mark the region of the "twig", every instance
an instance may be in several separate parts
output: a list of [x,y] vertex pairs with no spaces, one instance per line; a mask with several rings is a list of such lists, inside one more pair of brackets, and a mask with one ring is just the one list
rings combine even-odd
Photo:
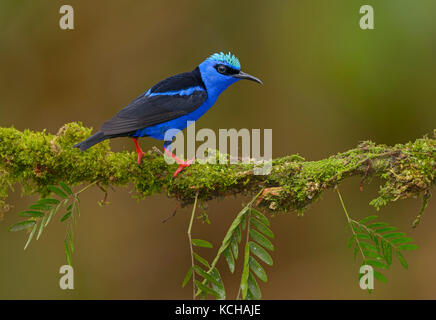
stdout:
[[195,287],[196,289],[195,283],[195,279],[194,260],[194,254],[192,242],[191,233],[192,227],[196,209],[198,196],[198,192],[197,191],[195,198],[190,221],[187,233],[188,235],[189,243],[190,247],[192,270],[193,291],[193,299],[195,300],[196,296]]
[[91,183],[86,186],[82,189],[75,193],[75,197],[76,196],[85,191],[91,187],[99,182],[100,181],[95,181]]
[[162,223],[166,223],[169,219],[173,218],[176,214],[181,205],[179,204],[181,203],[177,203],[177,204],[171,215],[170,215],[166,218],[162,220]]
[[[250,227],[251,209],[251,205],[250,208],[247,212],[248,212],[247,217],[247,222],[246,237],[246,241],[245,246],[247,246],[249,242]],[[236,300],[239,300],[240,298],[241,289],[241,285],[240,285],[238,290],[238,294],[237,295]]]
[[426,192],[423,197],[421,208],[416,218],[412,224],[412,228],[416,228],[420,223],[422,218],[422,216],[428,204],[429,199],[431,198],[431,194],[430,192]]
[[[228,246],[224,247],[224,242],[218,250],[217,254],[211,264],[207,272],[209,275],[215,267],[218,262],[221,255],[227,247]],[[247,207],[251,208],[251,207],[256,200],[262,193],[264,190],[264,188],[262,188],[256,195],[246,206]],[[207,280],[203,280],[202,284],[206,284]],[[199,290],[198,290],[197,294],[201,291]],[[229,231],[228,229],[227,234]],[[249,211],[248,209],[247,212]]]
[[[220,248],[209,269],[208,272],[209,273],[214,269],[220,257],[222,252],[223,252],[225,248],[220,247]],[[261,195],[264,190],[264,188],[262,188],[256,195],[246,206],[247,207],[251,207],[256,199]]]
[[360,190],[362,193],[363,189],[363,185],[368,175],[370,168],[370,162],[368,158],[368,163],[364,174],[362,178],[361,177],[360,186]]
[[163,156],[165,156],[163,152],[158,148],[155,146],[153,146],[152,149],[154,152]]
[[340,192],[338,186],[336,186],[335,189],[337,193],[341,204],[344,211],[351,231],[354,236],[355,241],[357,246],[358,246],[360,252],[361,252],[363,260],[365,261],[366,259],[366,257],[361,247],[360,242],[357,237],[357,235],[352,225],[353,221],[350,217],[344,203]]

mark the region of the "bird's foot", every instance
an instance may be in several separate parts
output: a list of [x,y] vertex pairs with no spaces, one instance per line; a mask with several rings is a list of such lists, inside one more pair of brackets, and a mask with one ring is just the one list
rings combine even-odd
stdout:
[[173,176],[174,178],[185,168],[191,165],[195,160],[195,158],[193,158],[193,159],[185,161],[178,162],[177,160],[176,160],[179,165],[178,169],[174,172]]
[[139,167],[141,164],[142,157],[146,154],[146,153],[141,150],[140,152],[137,152],[137,163]]
[[138,143],[138,139],[136,138],[132,138],[135,144],[136,148],[137,158],[137,162],[138,166],[140,166],[142,157],[145,155],[145,152],[143,152]]
[[165,148],[164,149],[165,153],[169,156],[173,158],[179,166],[177,170],[174,172],[173,176],[174,178],[185,168],[191,165],[195,161],[195,157],[190,160],[184,161],[179,158],[171,152]]

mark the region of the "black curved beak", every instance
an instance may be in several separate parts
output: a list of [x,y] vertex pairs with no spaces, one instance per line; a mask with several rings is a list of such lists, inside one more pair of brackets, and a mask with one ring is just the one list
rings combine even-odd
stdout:
[[263,84],[263,82],[259,79],[258,78],[246,73],[242,71],[239,71],[239,73],[233,75],[233,77],[240,79],[244,79],[249,80],[256,82],[260,84]]

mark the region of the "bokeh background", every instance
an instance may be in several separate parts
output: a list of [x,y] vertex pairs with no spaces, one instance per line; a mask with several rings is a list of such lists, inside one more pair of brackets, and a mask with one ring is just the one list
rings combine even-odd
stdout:
[[[273,157],[297,153],[313,161],[355,146],[359,141],[368,139],[385,144],[403,143],[432,132],[436,126],[435,89],[436,59],[436,4],[435,0],[325,1],[107,1],[0,0],[0,125],[56,132],[65,122],[78,121],[97,128],[134,98],[160,80],[173,74],[191,70],[211,53],[231,50],[240,58],[243,70],[262,78],[264,87],[241,81],[222,94],[217,103],[197,124],[197,128],[273,128]],[[36,197],[21,197],[18,185],[8,200],[14,206],[0,224],[0,298],[5,299],[166,299],[191,298],[191,288],[180,288],[184,275],[190,264],[187,230],[191,208],[184,208],[166,223],[160,222],[175,209],[176,202],[163,195],[153,196],[139,202],[131,197],[130,188],[118,188],[108,196],[111,204],[102,208],[97,203],[103,196],[100,190],[92,189],[82,196],[82,214],[76,227],[75,278],[75,290],[62,292],[59,287],[59,267],[65,263],[63,248],[65,226],[58,221],[24,252],[25,234],[7,232],[7,227],[19,220],[16,213],[26,207]],[[407,272],[396,262],[386,274],[388,284],[378,282],[372,295],[360,289],[357,282],[358,264],[345,244],[349,236],[344,215],[335,193],[330,190],[300,218],[293,213],[272,218],[272,228],[275,234],[274,267],[266,267],[270,281],[261,285],[264,299],[423,299],[436,298],[435,201],[431,200],[421,225],[414,231],[410,226],[422,203],[417,199],[396,202],[379,211],[383,219],[409,233],[421,248],[406,255],[411,268]],[[246,198],[238,197],[209,202],[207,209],[212,225],[195,222],[192,236],[208,239],[218,247],[228,226]],[[360,218],[376,212],[368,203],[377,194],[378,180],[359,192],[359,179],[349,179],[341,189],[351,215]],[[64,31],[59,28],[59,7],[69,3],[75,10],[75,31]],[[359,28],[359,7],[370,3],[375,9],[375,30],[364,31]],[[219,265],[230,297],[236,297],[241,265],[233,276],[221,261]],[[130,139],[118,139],[111,142],[114,150],[134,150]],[[144,138],[141,143],[146,150],[161,143]],[[204,249],[200,254],[212,259],[216,250]]]

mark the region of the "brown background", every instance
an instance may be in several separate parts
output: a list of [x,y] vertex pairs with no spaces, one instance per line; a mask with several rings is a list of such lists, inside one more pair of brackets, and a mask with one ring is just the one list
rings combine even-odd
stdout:
[[[243,70],[261,78],[266,84],[262,87],[246,82],[238,83],[225,92],[214,107],[196,124],[197,128],[273,128],[273,157],[297,153],[312,161],[355,146],[359,141],[368,139],[387,144],[408,142],[435,129],[436,13],[436,1],[409,1],[402,0],[365,1],[374,6],[376,30],[363,32],[358,26],[361,1],[104,1],[0,0],[0,125],[54,132],[66,122],[81,121],[88,126],[97,127],[142,92],[167,76],[192,69],[211,53],[231,50],[240,58]],[[174,210],[176,202],[160,194],[138,202],[129,195],[129,188],[120,188],[110,194],[110,205],[102,208],[96,204],[104,195],[94,188],[82,196],[82,214],[76,228],[75,291],[59,290],[59,267],[64,264],[63,241],[65,226],[57,221],[24,252],[25,234],[8,232],[6,228],[20,219],[15,214],[37,198],[21,197],[19,186],[8,200],[15,206],[0,224],[0,298],[83,298],[120,299],[191,298],[191,288],[181,289],[181,282],[190,263],[186,232],[191,208],[185,208],[166,224],[160,222]],[[434,264],[436,260],[435,201],[431,200],[421,226],[413,231],[410,225],[419,209],[421,201],[414,199],[395,203],[379,212],[383,219],[409,233],[420,247],[419,251],[407,253],[410,270],[406,272],[396,261],[386,274],[388,284],[376,283],[376,290],[370,295],[357,286],[358,263],[353,261],[351,250],[345,247],[349,233],[336,195],[330,190],[300,218],[291,213],[272,219],[276,250],[273,254],[275,266],[266,268],[270,281],[261,287],[265,299],[355,298],[359,299],[398,298],[436,298]],[[208,211],[212,224],[195,223],[192,236],[208,239],[218,246],[229,224],[245,199],[241,197],[209,202]],[[378,180],[360,192],[358,178],[344,182],[341,189],[351,215],[359,219],[376,211],[367,204],[376,196]],[[58,26],[60,5],[66,3],[74,6],[75,12],[75,31],[62,31]],[[221,262],[220,267],[231,298],[236,295],[241,265],[232,276]],[[113,150],[134,150],[131,140],[119,139],[112,142]],[[140,142],[145,149],[162,144],[151,139],[144,139]],[[216,251],[204,248],[201,254],[211,259]]]

